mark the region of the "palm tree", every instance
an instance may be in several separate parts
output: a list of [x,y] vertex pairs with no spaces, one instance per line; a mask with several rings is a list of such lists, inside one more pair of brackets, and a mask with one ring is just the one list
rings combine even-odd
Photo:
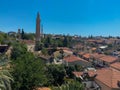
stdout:
[[75,82],[70,82],[57,87],[52,87],[52,90],[84,90],[84,85],[81,83],[77,81],[73,81]]
[[0,70],[0,90],[11,90],[11,83],[13,80],[11,74],[7,71],[9,70]]
[[0,67],[2,67],[0,71],[0,90],[11,90],[11,82],[13,82],[13,79],[11,75],[7,69],[8,68],[6,68],[9,63],[9,62],[8,58],[4,55],[3,54],[0,58]]

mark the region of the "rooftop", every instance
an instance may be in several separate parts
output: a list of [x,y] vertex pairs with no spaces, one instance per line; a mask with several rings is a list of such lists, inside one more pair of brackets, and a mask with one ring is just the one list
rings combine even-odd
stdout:
[[77,54],[82,55],[86,54],[84,53],[86,52],[80,52]]
[[22,43],[30,45],[33,44],[34,46],[35,42],[34,40],[21,40]]
[[74,55],[70,55],[65,57],[64,58],[65,61],[70,62],[81,61],[81,60],[84,61],[86,61]]
[[83,57],[89,59],[90,58],[90,54],[88,53],[87,53],[83,55]]
[[50,88],[44,87],[40,87],[40,88],[35,89],[37,90],[52,90]]
[[[112,68],[102,68],[104,69],[100,69],[96,71],[92,70],[93,71],[88,71],[89,76],[93,76],[93,75],[97,74],[97,77],[94,79],[99,81],[111,88],[120,88],[118,85],[118,81],[120,81],[120,71],[117,70]],[[83,73],[84,72],[73,72],[73,73],[76,77],[80,77]]]
[[110,65],[111,67],[116,69],[119,70],[120,70],[120,62],[116,62]]
[[109,56],[106,55],[102,57],[101,56],[100,60],[111,63],[112,62],[116,61],[118,58],[117,57]]
[[106,68],[108,69],[104,69],[98,70],[96,73],[99,75],[95,78],[100,81],[106,85],[112,88],[116,88],[120,88],[120,87],[118,87],[117,83],[118,83],[119,80],[120,82],[120,71],[110,68]]
[[91,58],[92,57],[97,59],[102,57],[106,55],[103,54],[102,54],[95,53],[91,54]]

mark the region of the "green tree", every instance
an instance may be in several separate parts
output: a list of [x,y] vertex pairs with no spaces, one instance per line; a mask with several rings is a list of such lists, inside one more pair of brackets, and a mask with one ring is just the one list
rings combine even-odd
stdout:
[[8,70],[0,70],[0,90],[12,90],[11,87],[11,83],[14,81],[12,76],[11,75]]
[[14,42],[12,51],[11,55],[11,59],[12,59],[16,60],[18,56],[19,57],[23,55],[27,52],[27,46],[25,44],[17,43],[19,42],[15,43]]
[[64,56],[64,52],[63,49],[60,50],[61,58],[62,60]]
[[21,38],[24,39],[24,34],[25,36],[24,30],[22,28]]
[[23,34],[24,39],[29,40],[34,40],[35,36],[35,34],[31,33],[24,33],[24,36]]
[[7,57],[6,55],[2,54],[0,57],[0,66],[2,69],[0,71],[0,90],[12,90],[11,87],[11,83],[13,82],[13,78],[9,72],[9,70],[7,70],[7,67],[10,61]]
[[65,66],[66,73],[69,78],[73,78],[74,76],[72,72],[75,71],[75,67],[73,66]]
[[0,43],[3,42],[4,38],[2,34],[0,34]]
[[44,41],[44,45],[47,49],[51,44],[51,36],[49,34],[46,39]]
[[84,90],[84,85],[77,81],[74,81],[67,83],[57,87],[52,87],[52,90]]
[[41,52],[42,52],[43,55],[48,55],[48,50],[46,48],[42,48]]
[[63,65],[48,65],[47,68],[47,72],[48,76],[51,76],[53,78],[48,78],[49,80],[48,79],[49,83],[51,80],[51,86],[52,84],[55,85],[62,85],[64,83],[64,79],[65,75],[66,75],[65,70]]
[[38,41],[36,41],[35,50],[38,51],[43,49],[44,47],[43,43],[42,43]]
[[68,41],[67,36],[64,36],[63,45],[65,47],[69,46],[68,45]]
[[80,65],[76,64],[75,66],[75,70],[78,71],[83,71],[85,69]]
[[0,33],[0,43],[2,44],[6,44],[6,41],[10,39],[10,37],[6,34],[8,33]]
[[45,72],[44,68],[45,69],[44,65],[41,61],[40,59],[33,57],[35,56],[31,53],[27,53],[22,56],[18,58],[16,58],[18,59],[14,61],[12,67],[13,65],[13,69],[12,74],[14,78],[13,89],[14,90],[33,90],[35,87],[44,86],[42,85],[46,84],[47,80],[44,72]]

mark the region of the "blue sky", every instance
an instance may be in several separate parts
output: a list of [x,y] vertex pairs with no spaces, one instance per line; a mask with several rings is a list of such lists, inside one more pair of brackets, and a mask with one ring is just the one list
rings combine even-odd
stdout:
[[10,31],[17,31],[18,28],[23,28],[25,32],[35,32],[35,25],[36,15],[39,10],[41,18],[45,33],[58,34],[69,34],[73,35],[75,34],[85,36],[92,35],[97,36],[101,35],[106,36],[110,35],[115,36],[120,36],[120,0],[0,0],[0,30],[3,31],[7,32]]

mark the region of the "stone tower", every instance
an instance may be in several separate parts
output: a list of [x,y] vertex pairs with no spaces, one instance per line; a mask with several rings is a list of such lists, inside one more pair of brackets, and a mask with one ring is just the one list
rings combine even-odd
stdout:
[[40,19],[40,15],[38,11],[36,21],[36,42],[39,42],[40,40],[40,21],[41,23]]
[[43,28],[43,24],[41,27],[41,38],[44,38]]

